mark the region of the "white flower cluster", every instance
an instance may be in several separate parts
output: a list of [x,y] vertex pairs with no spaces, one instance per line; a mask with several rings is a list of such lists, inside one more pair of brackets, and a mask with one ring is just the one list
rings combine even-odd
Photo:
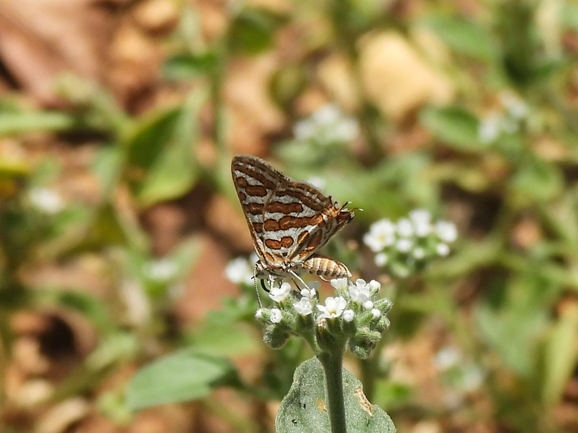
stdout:
[[356,120],[347,116],[334,104],[326,104],[313,113],[310,117],[297,122],[294,128],[294,134],[296,139],[303,142],[312,141],[322,145],[328,145],[338,143],[345,143],[350,141],[357,137],[359,133],[359,127]]
[[64,207],[64,203],[60,195],[55,191],[51,189],[42,187],[38,187],[36,188],[32,188],[28,193],[28,197],[31,205],[39,211],[46,214],[53,215],[62,211]]
[[[361,279],[352,282],[344,278],[332,280],[331,284],[335,290],[335,296],[327,297],[323,304],[318,301],[317,290],[320,283],[310,282],[308,288],[303,289],[299,292],[292,291],[290,284],[286,282],[272,285],[268,296],[276,303],[274,308],[260,308],[256,313],[255,317],[269,326],[274,326],[265,340],[275,347],[280,347],[290,334],[313,334],[322,330],[329,332],[329,328],[338,329],[340,333],[350,339],[350,348],[357,356],[366,357],[372,349],[383,332],[390,325],[386,315],[392,304],[388,299],[377,299],[377,294],[381,287],[380,283],[373,281],[367,282]],[[281,328],[286,332],[278,332]]]
[[[356,311],[367,310],[371,310],[374,317],[379,318],[382,312],[374,308],[373,300],[381,287],[380,283],[374,280],[367,283],[362,279],[358,279],[353,283],[344,278],[331,280],[331,285],[343,296],[327,297],[324,305],[317,304],[317,294],[318,282],[309,282],[310,288],[300,290],[300,299],[292,304],[293,309],[301,316],[306,316],[312,314],[315,306],[317,311],[316,320],[319,324],[325,319],[334,319],[343,316],[346,321],[350,322],[354,319]],[[269,297],[278,304],[282,304],[288,299],[292,292],[291,286],[288,282],[284,282],[277,286],[273,285],[270,290]],[[358,307],[352,309],[352,305],[358,305]]]
[[456,407],[462,404],[467,394],[476,391],[484,383],[485,373],[479,366],[463,355],[459,348],[453,346],[447,346],[440,349],[436,354],[432,362],[436,368],[444,377],[444,381],[449,388],[445,397],[446,405],[450,407]]
[[520,128],[523,122],[528,116],[528,106],[523,101],[513,94],[504,92],[500,94],[499,99],[503,109],[498,111],[493,111],[480,121],[478,128],[478,136],[481,142],[487,144],[495,143],[502,134],[506,134],[510,135],[516,133]]
[[379,220],[370,226],[370,230],[363,238],[364,242],[375,254],[375,263],[380,267],[385,267],[396,276],[405,277],[422,268],[430,260],[438,256],[447,256],[450,251],[449,244],[455,241],[457,237],[457,228],[452,222],[441,220],[433,221],[429,211],[422,209],[417,209],[410,212],[408,218],[402,218],[395,222],[388,219]]

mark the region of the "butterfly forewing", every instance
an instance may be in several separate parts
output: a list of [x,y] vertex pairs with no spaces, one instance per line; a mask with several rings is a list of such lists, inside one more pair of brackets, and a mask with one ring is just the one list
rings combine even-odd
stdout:
[[338,207],[331,199],[309,184],[293,181],[259,158],[248,155],[238,155],[233,158],[232,165],[233,181],[249,227],[260,262],[257,266],[257,270],[264,274],[283,276],[305,271],[318,275],[336,278],[350,275],[345,265],[314,253],[319,249],[341,228],[353,218],[353,213],[343,207]]

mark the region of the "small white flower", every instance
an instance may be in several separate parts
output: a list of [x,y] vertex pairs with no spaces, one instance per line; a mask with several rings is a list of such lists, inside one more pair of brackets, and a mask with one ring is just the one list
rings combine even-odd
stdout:
[[418,260],[420,260],[424,258],[425,256],[425,251],[423,248],[419,247],[416,247],[412,252],[413,257]]
[[456,347],[452,346],[448,346],[439,350],[436,354],[434,358],[434,364],[438,370],[445,371],[451,368],[459,363],[462,357],[460,351]]
[[350,322],[354,320],[355,316],[354,310],[348,309],[343,312],[343,320],[346,322]]
[[307,180],[309,184],[313,185],[315,187],[320,190],[324,189],[326,184],[326,180],[323,178],[316,176],[312,176],[314,177],[311,177]]
[[457,230],[456,226],[452,222],[440,220],[436,224],[436,228],[435,228],[437,236],[443,241],[449,243],[454,242],[457,238]]
[[495,113],[492,113],[480,121],[478,127],[478,137],[481,142],[485,144],[489,144],[495,142],[499,136],[501,131],[501,126],[502,120],[501,116]]
[[54,191],[50,189],[46,188],[33,188],[28,192],[29,199],[32,205],[37,209],[47,214],[55,214],[59,212],[63,209],[64,205],[60,195]]
[[345,290],[348,286],[348,279],[346,278],[338,278],[330,281],[331,286],[335,288],[337,290]]
[[298,302],[293,304],[294,307],[298,314],[302,316],[306,316],[312,313],[312,307],[310,299],[306,297],[302,297]]
[[315,299],[317,291],[313,288],[307,289],[303,288],[300,293],[302,297],[302,298],[306,298],[309,300]]
[[350,299],[354,302],[363,305],[370,300],[371,293],[369,288],[366,282],[362,279],[357,279],[355,284],[349,284],[349,289]]
[[474,391],[482,385],[484,377],[483,371],[475,365],[470,365],[464,368],[462,382],[462,386],[465,391],[470,392]]
[[317,110],[311,115],[311,119],[320,125],[332,125],[336,123],[341,120],[342,114],[338,106],[334,104],[325,104]]
[[255,318],[258,319],[262,319],[263,317],[263,313],[264,309],[263,308],[259,308],[256,312],[255,314]]
[[334,135],[342,141],[350,141],[356,138],[359,134],[359,126],[356,120],[351,118],[344,118],[336,124],[334,131]]
[[378,292],[381,288],[381,284],[377,281],[375,280],[371,280],[367,285],[367,286],[369,289],[371,295],[373,295]]
[[404,238],[400,239],[396,242],[396,247],[399,252],[405,253],[409,252],[412,248],[414,244],[413,240]]
[[447,256],[450,252],[450,249],[448,245],[446,244],[441,243],[436,246],[436,251],[439,256],[443,257]]
[[178,268],[175,262],[167,258],[156,260],[151,261],[147,264],[144,265],[144,271],[147,276],[151,279],[157,281],[166,281],[172,278],[177,275]]
[[380,252],[384,248],[393,244],[395,240],[395,233],[396,227],[389,219],[383,219],[376,222],[370,226],[370,231],[363,236],[364,243],[374,252]]
[[270,321],[273,323],[280,323],[282,319],[282,311],[276,308],[272,308],[270,311],[271,311]]
[[521,119],[527,116],[528,112],[528,107],[525,102],[515,95],[507,92],[504,92],[499,95],[500,102],[506,109],[509,115],[517,119]]
[[409,212],[409,218],[415,223],[430,223],[431,221],[431,214],[428,210],[419,208],[413,210]]
[[342,297],[328,297],[325,301],[325,305],[317,305],[318,310],[322,313],[318,317],[318,321],[325,319],[335,318],[340,317],[344,310],[347,305],[347,301]]
[[315,126],[308,119],[297,121],[294,127],[293,132],[297,140],[302,141],[306,141],[311,137],[315,135]]
[[412,221],[415,235],[419,237],[424,237],[430,234],[432,229],[431,224],[431,216],[430,212],[424,209],[414,209],[409,214],[410,220]]
[[273,286],[270,288],[269,297],[278,303],[284,301],[289,295],[291,291],[291,286],[288,282],[284,282],[278,287]]
[[397,225],[397,232],[399,236],[407,238],[412,237],[414,234],[414,229],[412,224],[410,220],[406,218],[402,218],[398,220]]
[[373,308],[371,311],[372,314],[374,319],[376,319],[380,317],[381,315],[381,313],[379,309]]
[[225,274],[228,279],[235,284],[245,284],[249,285],[252,283],[253,275],[253,269],[245,258],[241,257],[237,257],[228,263],[225,270]]
[[388,261],[388,256],[384,253],[377,253],[374,258],[374,261],[377,266],[380,267],[384,266]]
[[369,310],[371,310],[372,309],[374,305],[372,301],[370,300],[369,300],[363,303],[363,305],[364,309]]

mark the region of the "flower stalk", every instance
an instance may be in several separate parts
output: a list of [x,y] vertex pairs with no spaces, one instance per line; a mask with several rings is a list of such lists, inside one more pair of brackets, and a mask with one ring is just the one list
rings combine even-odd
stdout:
[[347,430],[346,423],[344,398],[343,389],[342,368],[344,349],[344,344],[341,349],[335,348],[335,350],[322,352],[317,356],[321,363],[325,374],[327,403],[327,407],[330,420],[331,430],[332,433],[346,433]]

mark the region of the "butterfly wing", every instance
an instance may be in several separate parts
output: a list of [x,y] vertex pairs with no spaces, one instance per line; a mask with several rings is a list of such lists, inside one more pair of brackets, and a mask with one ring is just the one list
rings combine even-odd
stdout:
[[274,195],[275,191],[280,184],[288,182],[287,178],[281,173],[259,158],[249,155],[237,155],[232,159],[231,169],[234,185],[246,219],[253,241],[257,255],[262,262],[270,265],[274,259],[269,252],[264,242],[264,226],[266,207]]

